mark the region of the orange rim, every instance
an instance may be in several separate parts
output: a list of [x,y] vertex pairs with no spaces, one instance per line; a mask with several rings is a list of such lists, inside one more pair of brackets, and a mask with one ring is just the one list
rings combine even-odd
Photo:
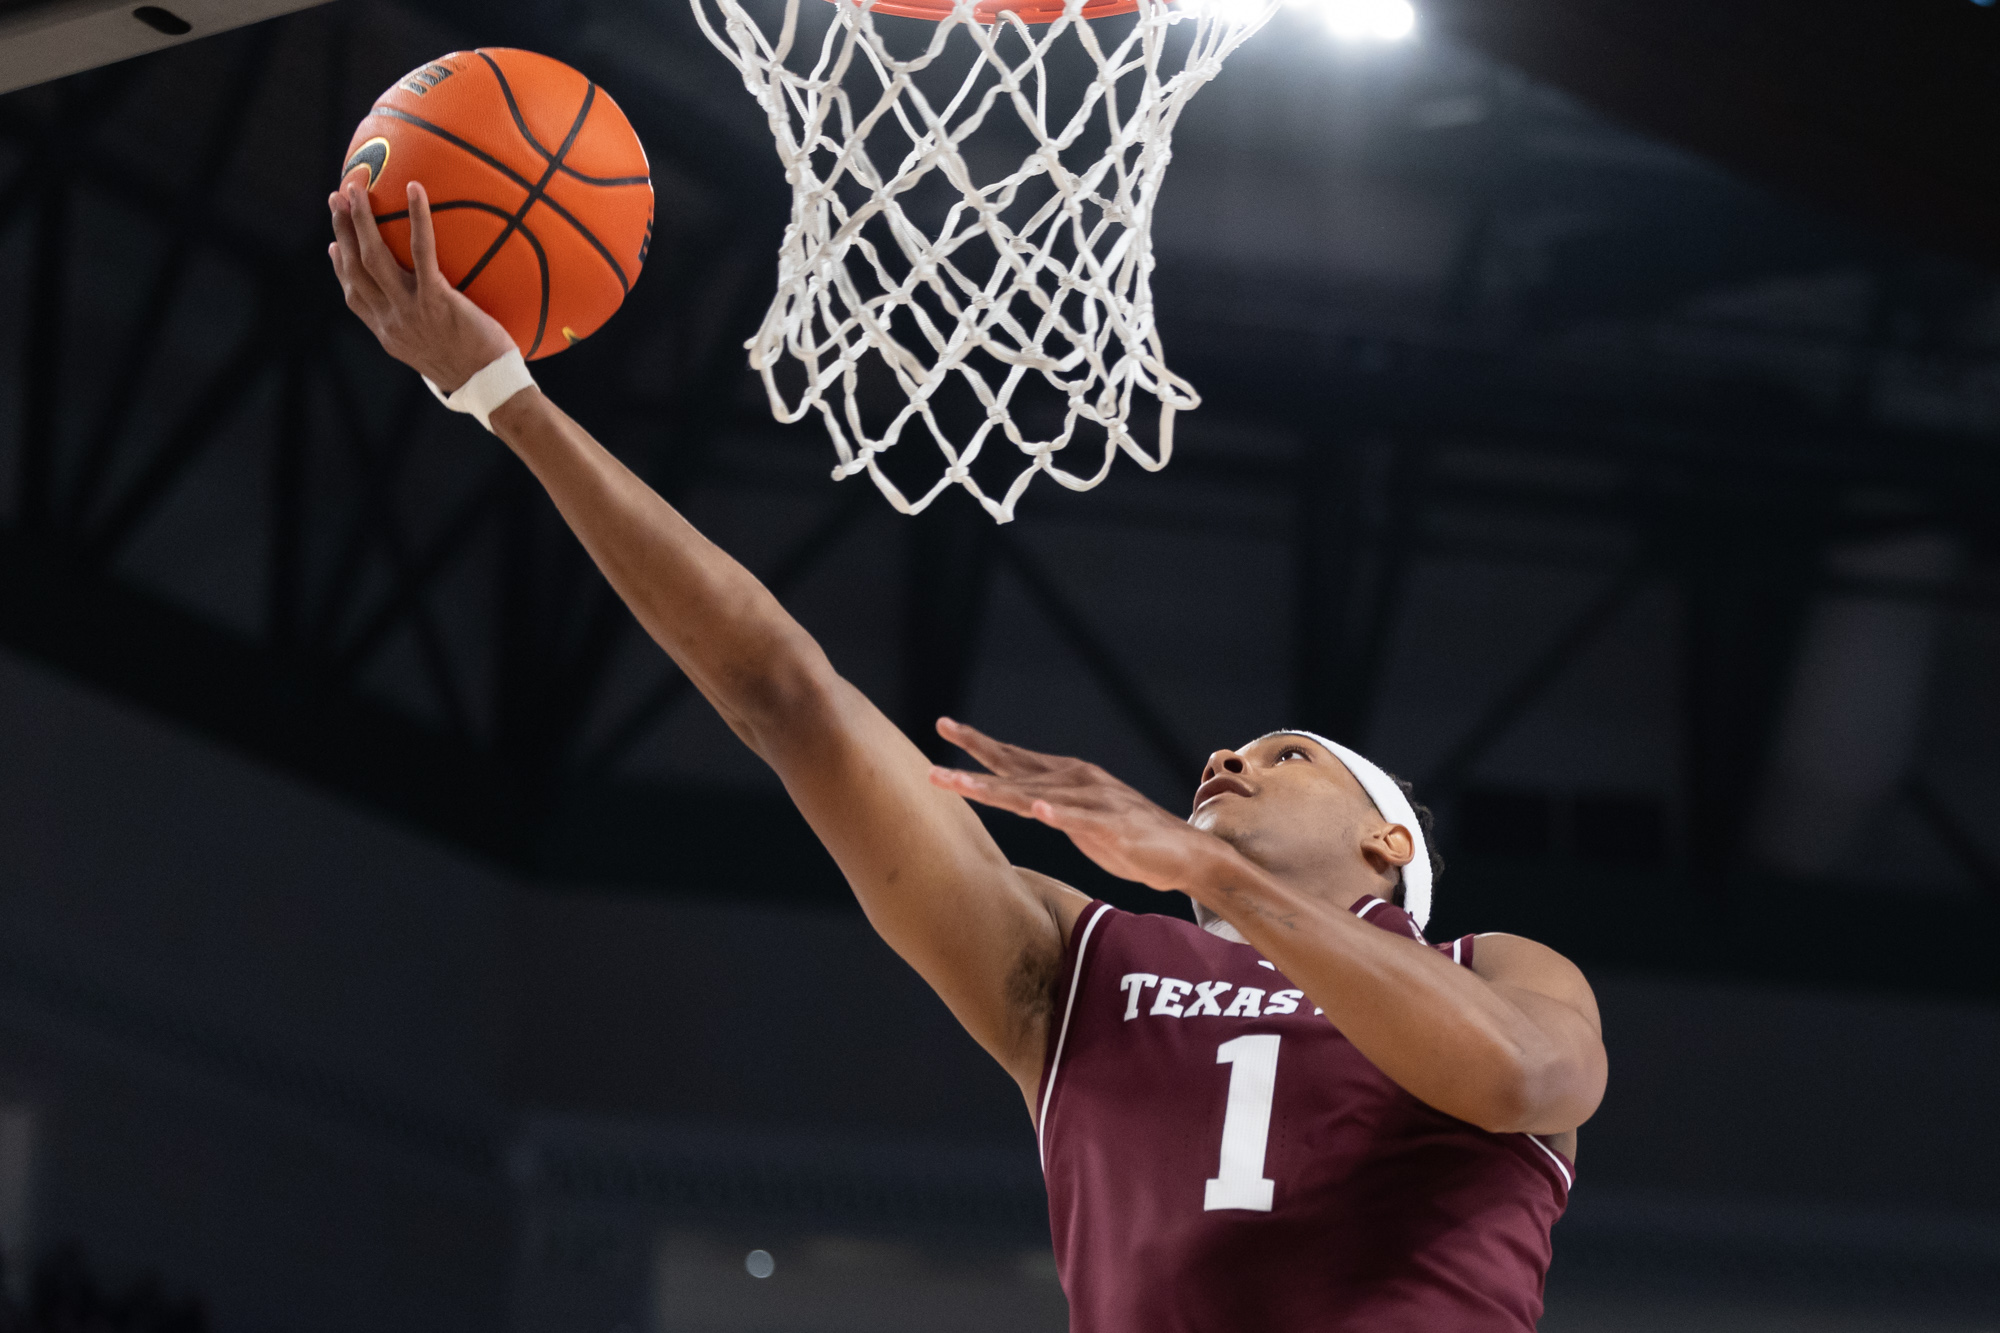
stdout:
[[[979,0],[974,9],[975,20],[982,23],[994,23],[1002,12],[1011,12],[1028,24],[1049,23],[1063,16],[1064,0]],[[942,22],[952,14],[954,7],[950,0],[879,0],[871,7],[874,13]],[[1138,0],[1088,0],[1081,11],[1084,18],[1097,18],[1132,12],[1138,8]]]

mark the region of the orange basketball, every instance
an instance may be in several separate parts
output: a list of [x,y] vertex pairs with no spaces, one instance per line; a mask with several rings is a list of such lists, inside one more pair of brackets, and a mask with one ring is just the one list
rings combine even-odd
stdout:
[[529,360],[549,355],[592,335],[618,309],[644,265],[650,244],[654,202],[647,157],[629,122],[612,99],[577,70],[550,58],[523,50],[485,49],[453,53],[414,71],[382,94],[356,130],[342,175],[367,170],[371,206],[388,246],[406,267],[411,267],[406,186],[412,179],[424,184],[434,213],[439,266],[446,278],[502,323]]

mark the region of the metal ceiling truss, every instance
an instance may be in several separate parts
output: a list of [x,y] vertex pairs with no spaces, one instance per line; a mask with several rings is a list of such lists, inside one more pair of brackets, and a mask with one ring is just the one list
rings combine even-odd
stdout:
[[[650,682],[612,688],[616,666],[638,632],[522,469],[380,356],[341,307],[314,222],[285,242],[232,219],[221,191],[285,42],[324,61],[323,123],[298,149],[333,162],[360,107],[344,83],[352,21],[337,7],[275,22],[156,60],[201,60],[226,89],[191,139],[199,169],[162,178],[137,170],[110,143],[147,67],[131,63],[0,102],[0,246],[25,243],[19,350],[11,506],[0,514],[0,640],[257,755],[525,872],[828,902],[844,897],[831,865],[779,799],[667,787],[632,775],[632,756],[693,690],[664,660]],[[1293,434],[1293,460],[1246,462],[1188,447],[1165,479],[1121,478],[1090,503],[997,530],[954,504],[895,520],[859,480],[836,489],[810,470],[821,513],[760,574],[782,595],[864,524],[897,523],[905,548],[897,718],[934,753],[929,720],[964,704],[995,580],[1017,587],[1146,748],[1172,771],[1194,773],[1202,753],[1090,605],[1037,550],[1040,522],[1202,530],[1209,495],[1239,496],[1291,520],[1292,701],[1301,722],[1365,743],[1411,569],[1431,556],[1583,564],[1604,571],[1601,590],[1453,744],[1422,794],[1447,798],[1640,592],[1667,581],[1683,594],[1689,792],[1685,864],[1623,885],[1623,916],[1600,903],[1603,883],[1550,867],[1532,885],[1545,935],[1583,956],[1643,959],[1662,939],[1630,943],[1630,921],[1697,884],[1738,884],[1741,791],[1758,769],[1808,599],[1832,587],[1818,553],[1871,518],[1843,506],[1844,495],[1888,486],[1909,501],[1898,522],[1952,529],[1989,559],[2000,506],[2000,462],[1985,443],[1837,419],[1763,394],[1683,396],[1656,384],[1657,412],[1508,354],[1506,338],[1443,345],[1381,337],[1273,356],[1194,309],[1167,331],[1216,412]],[[758,316],[785,201],[759,163],[661,94],[622,98],[657,159],[729,201],[705,230],[654,249],[648,275],[578,369],[559,359],[540,369],[552,392],[673,499],[706,489],[795,494],[802,473],[717,454],[718,437],[772,434],[745,382],[741,341]],[[165,587],[134,554],[203,467],[247,439],[261,488],[251,611],[223,612]],[[152,231],[151,268],[106,329],[77,310],[103,236],[100,202]],[[1466,513],[1613,527],[1624,554],[1607,557],[1466,532]],[[1604,463],[1606,484],[1464,476],[1441,459],[1529,454]],[[1047,829],[997,825],[1011,852],[1129,903],[1151,899],[1098,877]],[[191,348],[183,332],[217,265],[251,293],[233,336]],[[1952,853],[1991,890],[1994,852],[1933,790],[1917,784],[1910,798]],[[1816,955],[1836,975],[1883,975],[1864,923]],[[1990,583],[1893,588],[1894,594],[1995,612]],[[1747,941],[1688,942],[1697,966],[1767,971]],[[510,37],[564,55],[561,35],[528,27]],[[1445,899],[1473,912],[1507,879]],[[1930,984],[1949,969],[1910,966],[1908,984]],[[662,341],[678,348],[669,375],[659,374]],[[824,447],[800,426],[796,449]]]

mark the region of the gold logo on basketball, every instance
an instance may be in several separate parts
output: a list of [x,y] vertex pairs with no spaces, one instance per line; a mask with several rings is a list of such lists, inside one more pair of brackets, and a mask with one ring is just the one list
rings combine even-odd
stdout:
[[368,189],[372,189],[385,168],[391,154],[391,145],[386,138],[376,137],[363,144],[351,155],[342,171],[342,181],[357,170],[365,167],[369,172]]

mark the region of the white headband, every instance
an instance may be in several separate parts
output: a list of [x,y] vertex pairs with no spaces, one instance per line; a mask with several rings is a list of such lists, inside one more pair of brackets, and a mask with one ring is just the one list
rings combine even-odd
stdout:
[[1415,846],[1412,860],[1400,869],[1403,888],[1403,909],[1422,930],[1427,924],[1431,909],[1432,869],[1424,833],[1411,802],[1396,781],[1377,765],[1350,749],[1313,732],[1297,729],[1282,729],[1258,738],[1259,742],[1275,735],[1298,735],[1312,740],[1334,755],[1358,781],[1383,818],[1406,828]]

